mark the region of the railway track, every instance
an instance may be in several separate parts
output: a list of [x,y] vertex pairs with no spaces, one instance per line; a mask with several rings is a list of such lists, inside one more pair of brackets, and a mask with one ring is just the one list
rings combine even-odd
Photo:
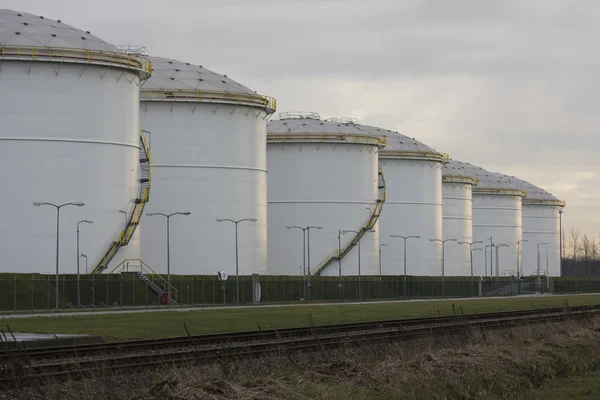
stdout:
[[330,350],[342,347],[358,346],[379,341],[390,341],[422,339],[426,337],[459,334],[474,330],[499,329],[532,324],[583,318],[600,315],[600,306],[583,306],[579,307],[463,315],[459,316],[392,320],[286,329],[239,332],[224,334],[202,335],[161,339],[69,346],[54,348],[8,351],[0,353],[0,384],[8,385],[31,380],[77,378],[97,372],[136,371],[146,368],[168,365],[179,365],[202,364],[223,359],[237,359],[259,357],[270,354],[291,354],[304,352]]

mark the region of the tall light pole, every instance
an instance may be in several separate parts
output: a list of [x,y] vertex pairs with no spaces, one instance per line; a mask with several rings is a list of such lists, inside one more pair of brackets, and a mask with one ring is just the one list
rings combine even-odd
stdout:
[[560,259],[560,271],[562,277],[563,275],[563,243],[562,222],[562,214],[564,210],[563,208],[560,208],[558,212],[559,212],[559,233]]
[[[361,253],[360,246],[361,240],[359,239],[357,244],[358,250],[358,289],[359,301],[361,298]],[[358,235],[359,233],[358,231],[352,230],[345,230],[341,233],[345,235],[348,233],[354,233]],[[367,230],[365,233],[370,232],[374,234],[375,230]]]
[[82,254],[79,255],[84,258],[85,258],[86,274],[88,274],[88,257],[87,255],[82,253]]
[[175,212],[170,214],[158,213],[147,213],[146,216],[161,216],[166,218],[167,224],[166,223],[167,235],[166,241],[167,247],[167,286],[168,284],[167,291],[167,301],[169,309],[171,306],[171,284],[170,261],[170,218],[176,215],[190,216],[191,212]]
[[442,243],[442,297],[444,297],[445,276],[445,243],[449,241],[453,241],[455,242],[458,240],[453,238],[454,239],[447,239],[443,240],[439,239],[430,239],[431,242],[438,242]]
[[387,244],[380,244],[379,247],[379,274],[380,282],[382,279],[382,247],[387,247]]
[[[295,226],[286,226],[287,229],[297,229],[302,230],[303,234],[303,265],[304,291],[304,296],[307,301],[310,297],[310,274],[311,276],[310,267],[310,229],[316,229],[320,230],[323,228],[320,226],[309,226],[303,227],[293,225]],[[308,294],[306,286],[307,284],[306,280],[305,271],[307,271],[308,277]],[[307,252],[308,254],[308,269],[307,266]]]
[[[83,223],[92,224],[95,222],[92,220],[82,220],[77,223],[77,246],[76,244],[77,250],[77,304],[78,310],[80,307],[80,253],[80,224]],[[87,258],[86,261],[87,263]]]
[[239,260],[238,239],[238,224],[246,221],[251,222],[255,222],[258,220],[255,218],[247,218],[238,220],[219,218],[215,220],[218,222],[232,222],[235,226],[235,238],[236,260],[236,303],[239,304]]
[[540,250],[539,250],[541,245],[546,245],[549,243],[543,242],[537,244],[537,274],[538,286],[541,292],[541,286],[540,267],[540,262],[541,264],[540,255]]
[[463,241],[459,241],[458,244],[466,244],[469,246],[470,260],[471,283],[472,291],[473,289],[474,272],[473,269],[473,252],[472,245],[475,244],[481,244],[484,242],[482,241],[477,241],[471,242]]
[[74,202],[66,203],[59,205],[47,202],[33,202],[33,205],[37,207],[42,206],[51,206],[57,209],[56,228],[56,264],[55,301],[55,311],[58,311],[59,289],[59,246],[60,208],[67,206],[72,206],[83,207],[85,203],[81,202]]
[[124,214],[125,221],[125,225],[127,228],[128,222],[128,215],[126,211],[124,210],[119,210],[119,213]]
[[[473,253],[475,251],[480,251],[483,249],[479,248],[473,248],[475,249],[470,249],[471,265],[472,284],[471,285],[471,295],[473,298],[474,294],[474,286],[473,271],[473,267],[472,263]],[[482,243],[481,241],[480,243]]]
[[404,270],[404,274],[403,291],[405,298],[407,295],[407,240],[412,238],[416,239],[420,239],[420,236],[413,235],[411,236],[394,235],[390,235],[390,238],[399,238],[403,239],[404,243],[404,264],[403,266]]
[[490,242],[490,278],[492,278],[494,274],[493,273],[493,248],[494,244],[493,242],[493,238],[492,236],[488,239]]
[[511,247],[507,244],[497,244],[499,245],[494,245],[496,252],[496,274],[497,280],[499,280],[500,272],[499,253],[499,248],[506,247]]
[[522,268],[522,243],[527,243],[530,241],[528,240],[520,240],[518,241],[517,242],[517,279],[518,279],[520,278],[518,277],[523,275]]

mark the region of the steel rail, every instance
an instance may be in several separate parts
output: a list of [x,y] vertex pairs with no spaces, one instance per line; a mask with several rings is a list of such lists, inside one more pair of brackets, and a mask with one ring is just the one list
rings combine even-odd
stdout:
[[247,343],[203,349],[180,350],[156,354],[118,355],[96,359],[71,360],[64,362],[35,365],[22,365],[14,371],[6,367],[0,368],[0,385],[26,384],[28,382],[52,379],[81,378],[94,372],[113,373],[117,371],[130,372],[150,367],[198,364],[225,359],[244,359],[269,355],[286,355],[305,352],[331,350],[342,347],[357,346],[385,341],[425,339],[431,337],[452,335],[477,330],[502,329],[527,325],[590,317],[596,314],[598,308],[589,309],[572,312],[568,309],[550,313],[540,312],[514,317],[498,317],[488,320],[476,320],[468,321],[456,319],[450,323],[432,324],[428,326],[390,329],[386,331],[350,333],[343,333],[329,337],[319,337],[315,334],[309,337],[285,339],[263,343]]
[[[545,314],[560,314],[565,312],[565,308],[553,308],[549,309],[525,310],[487,313],[391,320],[385,320],[305,327],[261,330],[246,331],[188,336],[103,343],[25,349],[8,349],[0,352],[0,362],[9,358],[21,357],[30,360],[60,358],[80,358],[113,353],[123,354],[150,350],[182,347],[216,345],[225,343],[244,342],[329,334],[370,330],[446,324],[457,322],[464,322],[511,318],[534,315],[539,317]],[[592,312],[600,311],[600,306],[582,306],[568,308],[571,313]]]

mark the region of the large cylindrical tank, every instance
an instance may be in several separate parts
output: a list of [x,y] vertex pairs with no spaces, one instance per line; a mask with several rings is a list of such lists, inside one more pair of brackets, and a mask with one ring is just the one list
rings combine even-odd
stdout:
[[[153,57],[153,75],[140,90],[140,119],[142,128],[150,132],[150,143],[152,158],[152,194],[146,210],[151,213],[192,212],[189,216],[174,215],[170,221],[170,240],[171,272],[181,274],[207,274],[214,275],[223,270],[232,276],[236,271],[236,226],[228,221],[218,223],[216,219],[256,219],[256,222],[246,221],[239,224],[238,240],[239,252],[239,274],[265,273],[267,261],[267,212],[266,119],[275,109],[274,99],[260,95],[224,75],[207,70],[201,66],[164,58]],[[142,258],[153,269],[164,273],[167,269],[166,220],[160,216],[145,217],[142,226]]]
[[376,222],[382,199],[383,191],[379,191],[378,176],[378,153],[384,142],[381,138],[367,134],[358,129],[355,121],[341,120],[323,120],[315,113],[283,113],[278,120],[270,121],[267,126],[268,188],[268,211],[269,275],[302,275],[303,257],[303,238],[301,229],[287,229],[292,226],[305,227],[309,226],[322,227],[310,229],[310,259],[307,263],[311,274],[334,276],[339,275],[339,264],[337,260],[339,230],[357,231],[341,235],[342,259],[342,275],[358,275],[358,246],[352,246],[353,241],[360,240],[362,275],[378,275],[378,246],[379,230]]
[[[443,230],[444,239],[456,239],[457,243],[447,242],[445,249],[445,276],[471,276],[471,248],[467,243],[472,243],[473,239],[472,225],[473,221],[472,208],[472,193],[473,185],[477,182],[476,178],[470,176],[457,166],[453,159],[443,164],[442,173]],[[478,244],[474,244],[472,248],[483,248]]]
[[412,236],[420,237],[407,239],[407,275],[432,276],[441,275],[442,269],[441,257],[442,251],[441,243],[430,239],[442,240],[442,184],[441,169],[445,156],[420,142],[396,132],[371,126],[360,125],[358,129],[373,135],[386,137],[387,146],[379,152],[379,161],[386,183],[386,198],[379,223],[381,244],[388,244],[382,251],[382,275],[403,275],[404,256],[403,239],[390,237],[391,235]]
[[478,182],[473,189],[473,240],[484,242],[479,244],[485,251],[473,252],[474,274],[481,276],[517,275],[516,269],[517,261],[517,245],[522,239],[522,199],[527,193],[511,183],[504,176],[464,162],[455,161],[457,167],[464,171],[467,175],[477,178]]
[[[75,28],[60,21],[20,12],[0,9],[0,118],[2,125],[0,132],[0,181],[2,185],[2,206],[0,210],[0,271],[55,273],[56,259],[57,211],[48,204],[35,208],[32,202],[51,203],[58,205],[73,202],[84,202],[84,207],[65,206],[60,209],[60,272],[75,273],[78,257],[76,242],[77,223],[82,220],[94,220],[93,225],[80,225],[80,252],[88,256],[90,270],[105,255],[113,242],[118,241],[126,224],[120,210],[132,212],[140,187],[139,85],[151,72],[150,64],[142,58],[128,54],[85,31]],[[134,241],[117,252],[121,257],[139,258],[139,249]],[[86,272],[83,260],[81,272]]]
[[[522,228],[523,242],[520,247],[521,258],[520,267],[524,276],[532,275],[537,273],[538,243],[540,248],[540,273],[544,275],[557,276],[561,275],[560,262],[560,217],[559,212],[565,207],[565,203],[543,189],[523,180],[513,177],[506,177],[510,182],[527,193],[522,203]],[[544,246],[540,243],[548,243]]]

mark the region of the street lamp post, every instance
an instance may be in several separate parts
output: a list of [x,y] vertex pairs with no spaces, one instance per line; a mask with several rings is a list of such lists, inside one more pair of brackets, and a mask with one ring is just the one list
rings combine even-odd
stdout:
[[517,279],[519,279],[519,277],[523,275],[522,268],[522,243],[527,243],[530,241],[528,240],[519,240],[517,243],[517,267],[516,265],[517,271]]
[[[77,250],[77,307],[79,310],[80,306],[80,251],[80,224],[83,223],[92,224],[95,222],[92,220],[82,220],[77,223],[77,246],[76,244]],[[87,257],[86,259],[86,264],[87,262]],[[87,272],[87,267],[86,269],[86,274]]]
[[449,241],[454,241],[455,243],[458,239],[447,239],[443,240],[439,239],[430,239],[431,242],[438,242],[442,243],[442,297],[444,297],[445,276],[445,243]]
[[[358,295],[360,301],[361,299],[361,255],[360,244],[361,240],[359,239],[357,244],[358,250]],[[344,234],[344,235],[348,233],[354,233],[358,235],[359,233],[358,231],[350,230],[345,230],[341,232]],[[374,230],[369,230],[364,233],[368,232],[372,233],[376,231]]]
[[42,206],[51,206],[57,209],[56,228],[56,273],[55,280],[56,278],[55,286],[55,310],[58,311],[59,291],[59,240],[60,212],[60,208],[67,206],[72,206],[83,207],[85,203],[81,202],[74,202],[66,203],[59,205],[47,202],[33,202],[33,205],[37,207]]
[[[473,270],[473,263],[472,265],[473,253],[475,251],[481,251],[482,249],[480,248],[470,249],[471,267],[472,282],[471,287],[471,296],[474,297],[474,287]],[[481,241],[480,243],[482,243]]]
[[469,246],[470,258],[470,266],[471,278],[471,282],[472,296],[473,294],[473,282],[474,278],[473,263],[473,250],[472,245],[475,244],[481,244],[484,242],[480,241],[469,242],[463,241],[461,241],[457,243],[460,244],[466,244]]
[[85,258],[86,274],[88,274],[88,259],[87,255],[82,253],[82,254],[79,255],[84,258]]
[[189,216],[192,212],[175,212],[170,214],[158,213],[147,213],[146,216],[161,216],[165,217],[167,222],[166,226],[167,230],[167,236],[166,240],[167,248],[167,298],[168,307],[171,308],[171,284],[170,261],[170,217],[177,215]]
[[493,238],[491,235],[491,237],[487,239],[490,241],[490,278],[492,278],[494,274],[493,273],[493,248],[494,244],[493,242]]
[[238,305],[240,300],[239,297],[239,261],[238,238],[238,224],[245,221],[254,222],[258,220],[255,218],[247,218],[238,220],[219,218],[215,220],[218,222],[229,222],[234,223],[235,227],[235,237],[236,259],[236,302]]
[[494,245],[496,252],[496,276],[497,280],[499,280],[500,274],[499,252],[499,248],[506,247],[511,247],[507,244],[501,244],[497,245]]
[[546,245],[549,243],[543,242],[537,244],[537,273],[538,287],[540,290],[541,293],[541,286],[540,267],[540,262],[541,264],[540,255],[540,251],[539,249],[541,245]]
[[379,274],[380,282],[382,279],[382,247],[387,247],[387,244],[380,244],[379,247]]
[[390,238],[399,238],[403,239],[404,243],[404,258],[403,256],[404,264],[403,266],[404,270],[404,274],[403,291],[405,298],[407,295],[407,240],[412,238],[416,239],[420,239],[420,236],[414,235],[410,236],[394,235],[390,235]]
[[[311,275],[310,268],[310,229],[322,229],[322,226],[309,226],[303,227],[293,225],[295,226],[286,226],[287,229],[297,229],[302,230],[303,234],[303,268],[304,290],[304,296],[306,300],[310,299],[310,289],[311,285],[310,280]],[[307,271],[308,279],[308,284],[306,281],[305,271]],[[307,256],[308,258],[308,267],[307,264]]]
[[563,208],[560,208],[558,212],[559,212],[559,233],[560,259],[560,270],[561,276],[565,276],[563,274],[563,243],[562,222],[562,214],[564,210]]

